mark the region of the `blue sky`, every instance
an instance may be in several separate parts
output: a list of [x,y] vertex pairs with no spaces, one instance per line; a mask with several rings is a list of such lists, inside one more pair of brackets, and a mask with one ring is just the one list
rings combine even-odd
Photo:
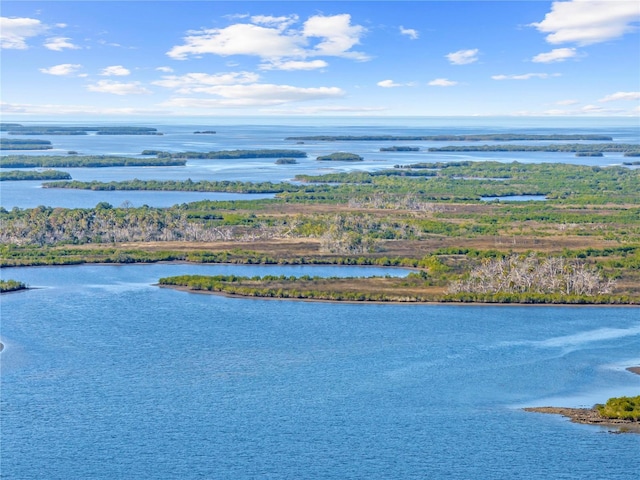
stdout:
[[0,83],[3,120],[88,116],[118,118],[217,115],[353,115],[487,116],[496,115],[540,116],[640,116],[640,2],[608,0],[522,1],[341,1],[337,2],[307,1],[15,1],[2,0]]

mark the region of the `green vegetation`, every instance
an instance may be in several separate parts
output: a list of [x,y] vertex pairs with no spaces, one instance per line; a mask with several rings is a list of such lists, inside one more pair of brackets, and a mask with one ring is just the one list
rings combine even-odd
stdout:
[[636,421],[640,421],[640,396],[636,396],[634,397],[622,397],[612,398],[607,401],[605,405],[597,405],[597,409],[601,416],[611,419],[624,419]]
[[296,164],[298,163],[296,159],[292,158],[281,158],[275,161],[277,162],[274,163],[281,165],[292,164]]
[[577,157],[602,157],[604,156],[602,152],[578,152],[574,155]]
[[20,170],[4,171],[0,170],[0,181],[32,180],[62,180],[71,179],[71,175],[65,172],[55,170],[35,171],[18,171]]
[[100,135],[163,135],[158,133],[156,128],[123,126],[108,127],[86,126],[69,126],[67,127],[54,125],[32,126],[25,126],[18,124],[1,124],[0,131],[6,131],[11,135],[86,135],[90,132]]
[[204,130],[206,131],[195,131],[194,134],[216,134],[216,131],[208,130]]
[[175,166],[186,165],[184,160],[167,158],[147,159],[136,158],[98,155],[84,156],[77,155],[69,156],[38,156],[18,155],[0,156],[0,168],[34,168],[38,167],[51,168],[96,167],[117,167],[140,166]]
[[331,136],[327,135],[311,136],[300,136],[288,137],[284,140],[339,141],[559,141],[564,140],[575,141],[580,140],[603,141],[612,141],[613,137],[606,135],[588,134],[564,135],[556,134],[546,135],[524,134],[480,134],[478,135],[437,135],[415,136],[377,135],[351,136]]
[[0,150],[47,150],[53,148],[50,141],[44,140],[22,139],[16,139],[0,138]]
[[0,280],[0,293],[3,293],[17,291],[27,289],[27,285],[19,281],[8,279],[10,280]]
[[640,148],[639,150],[633,151],[628,151],[624,153],[624,156],[627,157],[640,157]]
[[351,162],[364,161],[363,157],[356,154],[345,152],[336,152],[331,154],[317,157],[316,160],[323,161],[342,161]]
[[429,152],[601,152],[635,152],[640,150],[640,145],[634,144],[618,144],[613,143],[609,144],[561,144],[539,145],[507,145],[503,144],[491,145],[472,145],[450,146],[435,148],[433,147],[428,149]]
[[240,150],[222,151],[200,152],[180,152],[176,153],[164,152],[159,152],[155,150],[144,150],[141,154],[146,155],[156,154],[160,158],[189,159],[238,159],[261,158],[276,158],[280,157],[303,158],[307,157],[306,152],[296,150],[278,149],[263,149],[259,150]]
[[419,147],[399,146],[394,146],[390,147],[384,147],[380,148],[381,153],[382,152],[415,152],[420,150]]

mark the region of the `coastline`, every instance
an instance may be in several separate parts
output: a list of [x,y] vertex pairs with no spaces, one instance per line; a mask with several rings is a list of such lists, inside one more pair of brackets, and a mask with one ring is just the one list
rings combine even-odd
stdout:
[[[612,419],[601,416],[596,407],[588,408],[574,408],[545,406],[543,407],[529,407],[522,409],[529,412],[561,415],[570,419],[571,422],[575,423],[605,427],[611,429],[615,429],[613,433],[631,433],[640,434],[640,421],[629,420],[625,419]],[[633,374],[640,375],[640,366],[630,366],[625,369]]]

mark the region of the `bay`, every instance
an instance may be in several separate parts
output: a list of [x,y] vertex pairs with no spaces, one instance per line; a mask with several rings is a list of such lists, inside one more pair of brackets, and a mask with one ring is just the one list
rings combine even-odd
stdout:
[[[573,424],[560,417],[523,412],[521,406],[590,406],[611,396],[638,394],[640,377],[624,370],[625,366],[640,363],[640,319],[637,308],[536,307],[346,304],[242,299],[193,294],[153,286],[159,277],[181,273],[304,274],[335,275],[340,267],[286,267],[158,264],[151,265],[3,268],[3,278],[18,278],[37,288],[2,296],[2,434],[2,477],[26,479],[111,478],[334,478],[427,478],[636,479],[640,435],[610,435],[602,428]],[[346,267],[345,275],[403,274],[407,271]]]

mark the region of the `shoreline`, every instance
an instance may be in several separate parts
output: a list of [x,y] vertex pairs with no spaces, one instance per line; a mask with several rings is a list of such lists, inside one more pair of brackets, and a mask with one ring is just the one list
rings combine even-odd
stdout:
[[[571,422],[576,423],[604,427],[616,430],[612,433],[631,433],[640,434],[640,421],[624,419],[612,419],[601,416],[596,407],[588,408],[579,408],[557,407],[545,406],[543,407],[528,407],[523,409],[524,411],[537,413],[561,415],[568,418]],[[640,366],[631,366],[624,369],[633,374],[640,375]]]
[[156,283],[151,285],[161,288],[171,289],[188,293],[220,296],[228,298],[255,300],[271,300],[344,304],[364,304],[387,305],[427,305],[485,307],[489,306],[504,307],[539,307],[592,308],[596,307],[609,308],[625,307],[626,308],[639,308],[640,304],[596,304],[578,303],[574,304],[570,303],[526,303],[474,302],[450,301],[411,301],[391,300],[387,301],[375,300],[339,300],[311,298],[273,297],[254,295],[244,295],[218,291],[202,290],[194,290],[188,287],[175,285],[162,285]]

